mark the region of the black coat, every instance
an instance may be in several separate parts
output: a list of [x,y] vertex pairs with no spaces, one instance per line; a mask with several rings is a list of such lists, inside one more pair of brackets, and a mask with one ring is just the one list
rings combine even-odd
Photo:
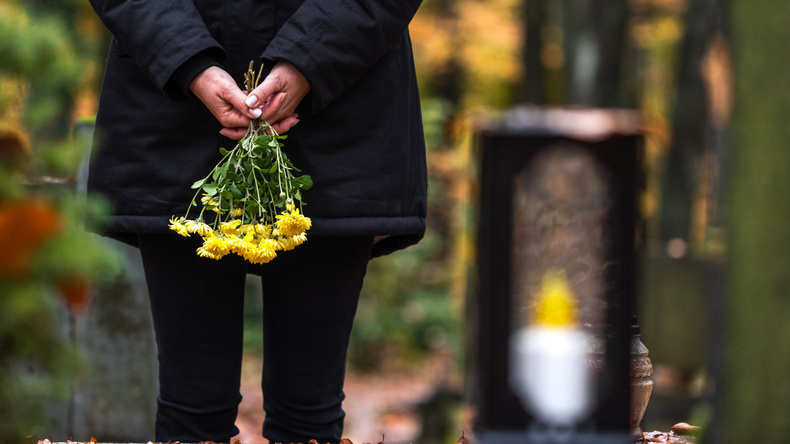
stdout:
[[189,70],[199,60],[214,60],[241,82],[250,60],[261,60],[270,68],[281,58],[294,64],[309,81],[312,90],[297,109],[301,121],[289,132],[284,149],[296,166],[313,177],[314,187],[303,194],[304,211],[314,223],[307,236],[390,235],[376,246],[375,256],[418,242],[425,230],[427,180],[424,142],[417,86],[407,26],[419,6],[420,0],[91,0],[93,7],[114,36],[107,62],[96,123],[97,135],[89,178],[89,189],[109,197],[114,211],[108,230],[111,235],[133,243],[134,233],[167,232],[168,218],[183,215],[194,191],[189,185],[206,175],[219,160],[218,147],[232,148],[236,142],[219,135],[221,127],[205,106],[188,92]]

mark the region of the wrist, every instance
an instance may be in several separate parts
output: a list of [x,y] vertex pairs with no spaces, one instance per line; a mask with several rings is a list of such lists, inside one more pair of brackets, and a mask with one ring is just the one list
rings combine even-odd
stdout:
[[195,80],[198,76],[209,68],[222,66],[217,59],[213,57],[209,51],[203,51],[194,55],[181,65],[172,75],[171,80],[177,87],[183,91],[185,96],[190,97],[195,93],[192,87]]

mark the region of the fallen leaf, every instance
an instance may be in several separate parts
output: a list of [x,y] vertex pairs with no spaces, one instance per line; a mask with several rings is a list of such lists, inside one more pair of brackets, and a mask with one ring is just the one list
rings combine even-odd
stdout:
[[697,436],[700,431],[700,427],[690,425],[684,422],[673,425],[671,430],[674,434],[686,436]]

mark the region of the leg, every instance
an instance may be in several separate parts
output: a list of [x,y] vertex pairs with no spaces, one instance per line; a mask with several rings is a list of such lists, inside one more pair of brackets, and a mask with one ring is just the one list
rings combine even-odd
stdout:
[[160,393],[157,399],[156,442],[174,441],[195,442],[207,440],[226,442],[239,431],[234,425],[241,396],[239,392],[243,333],[243,297],[246,268],[242,258],[230,257],[217,261],[198,257],[195,252],[201,240],[166,234],[138,235],[149,294],[158,350]]
[[360,292],[372,245],[372,237],[358,237],[338,238],[314,237],[292,251],[284,252],[270,263],[262,266],[264,301],[264,366],[262,383],[266,416],[263,427],[263,435],[272,442],[305,442],[313,438],[322,443],[337,443],[341,439],[344,415],[341,405],[344,398],[343,387],[348,342]]

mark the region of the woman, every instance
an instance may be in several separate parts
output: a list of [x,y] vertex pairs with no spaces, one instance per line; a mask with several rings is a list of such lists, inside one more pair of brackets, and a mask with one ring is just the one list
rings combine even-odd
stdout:
[[[191,442],[206,440],[226,442],[239,431],[234,426],[238,406],[242,339],[243,290],[247,264],[239,258],[207,259],[196,256],[197,242],[168,232],[168,218],[184,214],[193,194],[190,185],[207,174],[219,159],[218,147],[231,148],[246,130],[250,118],[262,118],[289,136],[284,149],[293,163],[312,178],[315,186],[303,194],[305,214],[313,220],[306,243],[260,267],[264,291],[264,437],[274,442],[340,441],[344,414],[342,408],[346,348],[368,259],[418,242],[425,230],[426,192],[425,153],[417,87],[407,26],[419,6],[418,0],[250,0],[229,2],[216,0],[90,0],[94,8],[113,35],[96,122],[97,136],[88,187],[110,198],[114,210],[106,233],[140,247],[146,273],[159,354],[160,372],[156,440]],[[238,85],[251,60],[265,63],[262,85],[247,94]]]

